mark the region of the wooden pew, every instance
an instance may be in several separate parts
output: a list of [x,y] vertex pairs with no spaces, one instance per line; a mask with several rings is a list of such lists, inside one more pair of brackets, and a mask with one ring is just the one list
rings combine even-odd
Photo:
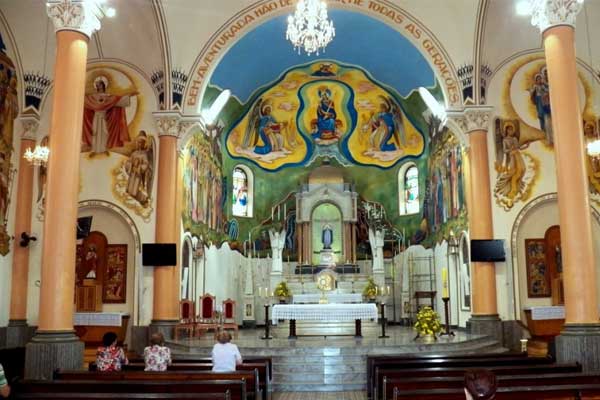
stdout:
[[[270,383],[269,367],[266,361],[261,362],[245,362],[244,364],[237,366],[237,370],[251,371],[258,370],[259,387],[262,392],[262,400],[268,400],[271,391],[270,387]],[[209,371],[213,368],[211,363],[201,363],[175,362],[168,367],[168,371]],[[122,371],[143,371],[146,365],[142,362],[131,362],[127,365],[122,365]]]
[[401,365],[406,361],[420,361],[425,363],[434,362],[439,359],[454,360],[494,359],[495,360],[510,358],[516,360],[528,358],[526,353],[521,353],[508,352],[504,353],[469,354],[453,354],[443,355],[437,354],[415,355],[400,354],[392,355],[376,355],[367,357],[367,385],[368,399],[372,398],[372,392],[374,385],[373,378],[376,367],[386,365]]
[[[568,385],[593,384],[600,384],[600,375],[596,374],[576,373],[565,373],[563,374],[518,375],[497,376],[498,387],[526,387]],[[455,377],[426,377],[389,379],[384,377],[382,389],[383,400],[392,399],[395,387],[401,393],[405,391],[428,389],[459,389],[464,387],[464,376],[457,376]]]
[[[444,366],[427,368],[397,368],[391,369],[376,367],[375,370],[373,394],[375,399],[382,399],[382,392],[383,378],[392,379],[414,377],[440,377],[463,376],[466,371],[473,368],[481,368],[482,366],[479,365],[475,366],[462,366],[456,367],[452,366],[448,367]],[[485,368],[492,371],[497,375],[527,375],[538,374],[561,373],[573,373],[582,371],[581,365],[577,363],[559,365],[553,364],[502,365],[501,366],[487,365]]]
[[129,380],[106,381],[96,380],[66,380],[48,381],[24,380],[16,383],[12,388],[15,395],[24,396],[31,398],[37,398],[32,395],[60,393],[118,394],[117,399],[123,395],[138,394],[142,393],[151,394],[223,394],[229,392],[231,400],[247,400],[246,389],[246,382],[242,380],[211,380],[189,381],[151,381]]
[[224,393],[181,393],[177,394],[165,393],[18,393],[11,398],[17,399],[53,399],[58,400],[62,399],[77,400],[102,400],[107,399],[132,400],[145,399],[143,400],[153,399],[186,400],[231,400],[231,395],[228,390]]
[[[573,400],[577,399],[586,400],[596,400],[600,399],[600,385],[596,384],[585,384],[581,385],[567,385],[532,387],[521,387],[499,388],[496,394],[495,400]],[[417,390],[402,392],[395,389],[393,399],[396,400],[408,399],[431,400],[464,400],[465,396],[464,389],[441,389]]]
[[257,400],[262,398],[258,380],[258,371],[255,369],[251,371],[218,372],[206,371],[174,371],[156,372],[134,371],[106,372],[72,371],[57,370],[54,374],[54,380],[108,380],[112,381],[121,380],[166,381],[190,381],[213,380],[245,380],[248,398]]

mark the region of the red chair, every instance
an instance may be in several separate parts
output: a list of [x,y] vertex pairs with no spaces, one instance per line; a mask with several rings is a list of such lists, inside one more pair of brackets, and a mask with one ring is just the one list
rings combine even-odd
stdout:
[[199,336],[203,334],[207,331],[212,329],[216,332],[218,328],[218,322],[216,316],[216,301],[215,296],[208,294],[204,294],[200,299],[200,315],[199,315],[195,326],[196,330],[196,335]]
[[236,303],[233,299],[228,299],[222,302],[223,308],[223,319],[222,328],[223,330],[228,329],[233,329],[237,335],[238,330],[238,326],[235,319],[235,307]]
[[187,332],[189,338],[193,337],[196,323],[195,318],[195,303],[191,300],[180,300],[180,321],[175,327],[175,339],[178,340],[179,338],[179,332],[182,331]]

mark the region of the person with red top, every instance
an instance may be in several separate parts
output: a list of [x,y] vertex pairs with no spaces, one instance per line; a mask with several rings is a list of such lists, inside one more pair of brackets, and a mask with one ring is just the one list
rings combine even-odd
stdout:
[[123,364],[127,365],[129,363],[122,348],[117,346],[117,335],[113,332],[107,332],[103,337],[103,346],[98,348],[96,362],[98,372],[99,371],[105,372],[116,371],[120,371]]

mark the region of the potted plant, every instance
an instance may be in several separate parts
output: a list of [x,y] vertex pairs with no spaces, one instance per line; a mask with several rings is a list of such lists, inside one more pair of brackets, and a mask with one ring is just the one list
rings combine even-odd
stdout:
[[363,291],[363,295],[368,301],[369,302],[375,302],[375,301],[377,294],[377,286],[374,281],[372,277],[369,277],[366,285]]
[[430,306],[424,306],[417,314],[417,321],[414,326],[414,328],[417,332],[417,336],[413,339],[415,339],[423,337],[425,342],[431,342],[437,339],[435,335],[442,331],[442,326],[438,315]]
[[281,281],[276,287],[274,291],[275,296],[279,297],[280,303],[285,303],[287,299],[287,298],[291,297],[291,292],[285,281]]

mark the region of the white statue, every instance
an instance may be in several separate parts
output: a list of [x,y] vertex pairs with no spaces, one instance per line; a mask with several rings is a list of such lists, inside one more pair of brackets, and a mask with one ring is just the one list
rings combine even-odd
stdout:
[[271,274],[277,273],[281,274],[283,270],[283,250],[285,247],[285,243],[286,233],[285,229],[280,232],[270,228],[269,233],[270,241],[272,253],[272,267]]

